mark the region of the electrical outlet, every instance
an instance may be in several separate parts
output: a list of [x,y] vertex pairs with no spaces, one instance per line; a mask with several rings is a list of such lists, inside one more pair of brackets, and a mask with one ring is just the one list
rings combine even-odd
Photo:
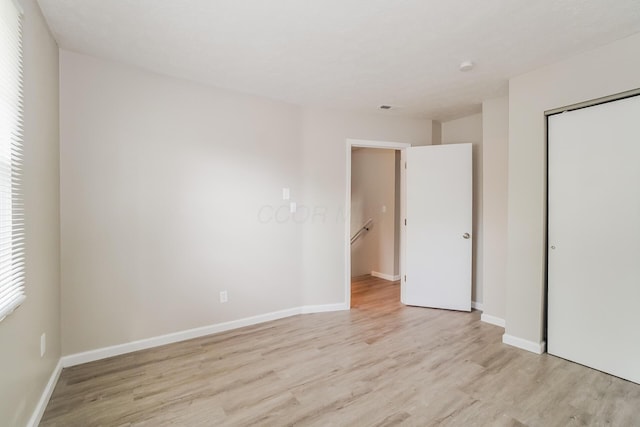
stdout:
[[226,290],[220,292],[220,303],[224,303],[228,302],[228,294]]
[[42,333],[41,337],[40,338],[40,356],[43,357],[46,351],[46,333]]

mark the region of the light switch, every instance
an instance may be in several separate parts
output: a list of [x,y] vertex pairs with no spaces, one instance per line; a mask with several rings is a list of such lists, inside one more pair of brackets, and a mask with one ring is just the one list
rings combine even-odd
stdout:
[[290,198],[290,189],[288,188],[283,188],[282,190],[282,194],[283,200],[289,200]]
[[381,211],[383,212],[381,213],[386,213],[387,209],[386,205],[382,205]]

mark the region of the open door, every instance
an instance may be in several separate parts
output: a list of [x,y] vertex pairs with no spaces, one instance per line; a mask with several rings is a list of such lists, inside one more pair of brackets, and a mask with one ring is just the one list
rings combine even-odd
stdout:
[[405,150],[406,169],[405,246],[404,276],[402,282],[401,301],[407,305],[466,311],[471,311],[472,219],[472,144],[451,144],[432,146],[412,147]]

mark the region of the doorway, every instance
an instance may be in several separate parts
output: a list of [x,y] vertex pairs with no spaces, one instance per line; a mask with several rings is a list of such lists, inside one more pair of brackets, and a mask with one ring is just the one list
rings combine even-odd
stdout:
[[[352,273],[370,274],[378,280],[393,281],[399,279],[402,271],[402,229],[399,225],[403,212],[403,177],[402,170],[399,166],[403,157],[403,150],[411,144],[390,142],[347,139],[346,144],[347,169],[345,251],[346,262],[345,275],[345,300],[351,308]],[[355,181],[364,183],[359,190],[352,194],[353,174],[357,175]],[[364,160],[352,168],[354,158]],[[377,167],[384,167],[383,171],[369,170]],[[374,191],[376,186],[383,188],[378,194]],[[352,246],[356,254],[352,261]]]
[[[351,219],[350,224],[351,246],[351,276],[352,296],[351,307],[357,307],[378,293],[382,293],[396,302],[400,302],[400,268],[399,264],[400,254],[400,151],[382,148],[352,147],[351,191]],[[380,299],[380,303],[385,303],[384,299]]]
[[473,235],[471,227],[472,223],[472,143],[412,147],[408,144],[374,141],[346,140],[346,192],[345,253],[345,306],[351,307],[351,222],[352,147],[385,148],[400,151],[400,212],[399,253],[400,293],[402,303],[406,305],[465,311],[471,311],[471,264]]

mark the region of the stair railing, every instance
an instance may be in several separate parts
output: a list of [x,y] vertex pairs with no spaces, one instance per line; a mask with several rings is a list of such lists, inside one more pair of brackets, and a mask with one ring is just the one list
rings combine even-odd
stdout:
[[351,238],[351,245],[352,245],[366,232],[370,230],[373,221],[370,217],[364,224]]

